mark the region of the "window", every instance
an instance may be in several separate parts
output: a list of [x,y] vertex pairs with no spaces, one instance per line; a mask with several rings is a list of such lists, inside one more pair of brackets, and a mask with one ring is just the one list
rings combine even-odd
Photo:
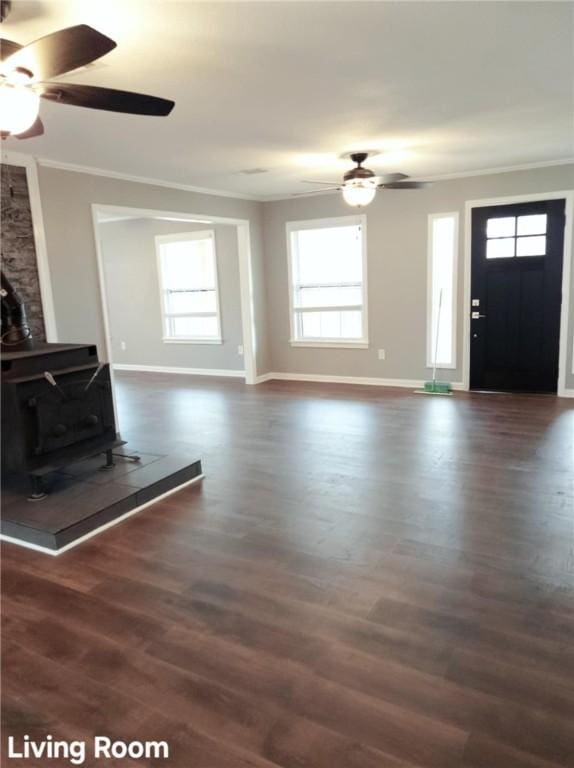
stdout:
[[491,218],[487,219],[486,236],[486,259],[542,256],[546,255],[546,240],[547,214],[529,214],[516,217],[503,217]]
[[214,231],[199,231],[195,232],[156,237],[164,342],[173,342],[221,343],[221,329],[219,307]]
[[432,367],[436,361],[437,368],[456,368],[456,313],[458,234],[458,213],[430,214],[429,220],[428,306],[427,311],[427,366]]
[[355,216],[332,219],[288,223],[287,228],[290,288],[291,344],[303,346],[368,346],[367,330],[366,265],[365,216]]

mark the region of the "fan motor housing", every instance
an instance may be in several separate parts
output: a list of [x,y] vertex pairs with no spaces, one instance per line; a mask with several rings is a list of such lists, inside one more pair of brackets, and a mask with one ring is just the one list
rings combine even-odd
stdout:
[[366,168],[360,166],[350,170],[344,174],[344,180],[345,182],[353,180],[363,180],[372,178],[375,176],[374,172]]

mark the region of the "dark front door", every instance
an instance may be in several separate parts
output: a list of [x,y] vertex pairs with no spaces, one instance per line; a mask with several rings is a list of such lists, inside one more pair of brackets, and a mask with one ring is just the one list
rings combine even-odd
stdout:
[[472,218],[471,323],[470,389],[547,392],[557,392],[565,200],[553,200],[521,204],[474,208]]

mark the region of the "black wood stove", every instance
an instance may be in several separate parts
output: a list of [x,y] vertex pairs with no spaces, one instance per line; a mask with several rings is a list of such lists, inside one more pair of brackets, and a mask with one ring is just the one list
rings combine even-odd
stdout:
[[31,498],[37,499],[45,496],[42,481],[43,476],[65,466],[100,453],[105,453],[107,466],[113,466],[113,449],[124,444],[118,437],[116,430],[109,366],[99,362],[96,347],[92,345],[30,343],[26,348],[1,351],[2,387],[1,433],[2,437],[2,471],[5,476],[14,473],[27,473],[32,481],[33,492]]

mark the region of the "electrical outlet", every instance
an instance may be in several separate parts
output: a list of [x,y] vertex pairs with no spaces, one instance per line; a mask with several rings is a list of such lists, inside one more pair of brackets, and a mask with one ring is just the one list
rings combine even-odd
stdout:
[[121,341],[120,346],[122,351],[125,351],[127,347],[126,343],[125,341]]
[[243,345],[238,345],[238,355],[242,356],[244,353],[244,349]]
[[378,359],[381,360],[385,360],[386,356],[386,354],[385,349],[379,349],[378,352]]

